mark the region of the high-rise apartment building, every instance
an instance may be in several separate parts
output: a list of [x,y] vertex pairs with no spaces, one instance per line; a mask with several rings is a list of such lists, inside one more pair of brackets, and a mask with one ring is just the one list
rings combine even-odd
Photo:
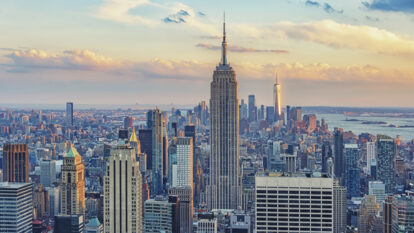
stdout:
[[235,72],[231,66],[227,63],[227,44],[225,30],[225,22],[223,28],[222,57],[221,61],[214,72],[211,84],[211,91],[210,108],[211,112],[210,119],[210,173],[209,186],[207,190],[207,204],[209,209],[217,208],[220,209],[236,209],[241,206],[241,174],[239,160],[239,116],[238,93],[238,86]]
[[360,170],[358,167],[359,153],[359,149],[357,144],[346,144],[344,145],[345,151],[345,162],[344,181],[344,185],[347,189],[347,194],[348,198],[356,197],[360,197]]
[[192,190],[193,186],[193,139],[190,137],[184,137],[180,138],[177,138],[177,152],[176,150],[177,158],[177,180],[176,182],[177,186],[187,186],[191,187]]
[[30,183],[22,183],[0,182],[0,232],[17,233],[32,233],[33,204],[33,185]]
[[395,176],[395,161],[394,161],[396,154],[396,150],[395,146],[394,141],[391,137],[383,135],[378,135],[377,138],[377,178],[385,184],[385,191],[388,195],[394,193],[396,183]]
[[61,214],[66,215],[84,215],[85,211],[85,182],[84,165],[82,161],[82,158],[75,148],[72,145],[70,149],[63,159],[63,164],[61,168],[61,173],[62,175],[60,187],[61,193]]
[[56,182],[56,161],[54,160],[45,159],[40,161],[40,183],[45,187],[52,187],[53,183]]
[[137,233],[142,232],[142,179],[138,161],[136,161],[135,150],[133,147],[127,144],[120,144],[111,148],[110,156],[107,161],[104,179],[104,233],[116,233],[120,232]]
[[73,102],[67,102],[66,105],[66,122],[68,126],[73,126],[74,119],[73,118]]
[[256,233],[278,232],[280,233],[287,232],[333,232],[333,220],[334,205],[333,197],[334,187],[332,178],[318,177],[307,177],[303,175],[297,175],[293,174],[292,176],[256,176]]
[[29,183],[29,153],[27,144],[4,144],[3,149],[3,159],[2,163],[3,171],[3,181],[10,182],[20,182]]
[[178,196],[169,196],[167,200],[163,196],[158,196],[154,199],[150,199],[145,201],[144,210],[144,232],[149,233],[157,233],[162,232],[179,233],[180,231],[180,202]]
[[340,180],[340,184],[343,184],[344,174],[345,160],[343,152],[343,146],[344,148],[343,141],[343,137],[342,130],[336,128],[334,132],[334,174],[336,178]]

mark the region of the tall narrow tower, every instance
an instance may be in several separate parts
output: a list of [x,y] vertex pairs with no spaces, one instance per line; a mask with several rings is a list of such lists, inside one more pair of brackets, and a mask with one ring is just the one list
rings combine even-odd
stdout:
[[85,211],[85,191],[84,168],[84,164],[82,163],[82,159],[80,155],[74,147],[72,146],[68,153],[65,155],[62,167],[61,198],[61,213],[65,215],[84,215]]
[[274,85],[273,94],[274,107],[275,111],[275,116],[276,120],[280,120],[281,115],[282,113],[281,96],[281,86],[278,80],[277,74],[276,76],[276,81]]
[[210,173],[209,186],[207,190],[207,204],[210,209],[237,209],[241,204],[241,174],[239,162],[239,116],[238,93],[238,86],[235,72],[227,62],[227,47],[225,27],[225,21],[223,24],[223,35],[221,63],[217,67],[213,74],[213,80],[211,83],[211,92],[210,107],[211,111],[210,122],[210,146],[211,150],[210,165]]

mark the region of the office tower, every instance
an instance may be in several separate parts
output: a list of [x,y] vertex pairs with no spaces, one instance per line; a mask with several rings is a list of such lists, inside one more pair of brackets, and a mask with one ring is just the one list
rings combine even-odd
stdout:
[[248,98],[248,111],[249,115],[248,116],[249,122],[253,122],[257,121],[257,110],[255,98],[255,95],[249,95]]
[[134,118],[130,116],[126,116],[125,118],[124,116],[124,129],[134,128],[133,127]]
[[[194,125],[188,125],[184,126],[184,136],[186,137],[190,137],[192,138],[193,146],[193,154],[195,157],[196,140],[196,130]],[[194,163],[193,166],[195,165]]]
[[147,156],[147,160],[146,158],[147,163],[146,165],[148,170],[151,170],[152,168],[152,129],[140,129],[139,132],[138,137],[139,135],[139,140],[141,143],[141,148],[143,154],[144,152]]
[[347,189],[347,194],[348,198],[357,197],[361,196],[360,195],[360,169],[358,168],[359,152],[358,145],[356,144],[345,144],[344,149],[345,147],[345,164],[344,181],[344,185]]
[[262,106],[261,104],[260,109],[258,116],[258,119],[259,121],[264,120],[265,114],[265,108],[263,104]]
[[334,180],[333,187],[333,203],[334,201],[333,211],[334,215],[333,216],[333,232],[336,233],[344,233],[346,229],[347,223],[347,194],[346,187],[339,185],[339,184],[338,180]]
[[174,187],[169,189],[168,191],[168,195],[171,196],[176,196],[179,198],[180,204],[180,214],[179,218],[180,224],[180,232],[186,232],[191,233],[193,232],[192,228],[193,224],[193,204],[194,206],[193,199],[193,188],[190,186],[182,186],[180,187]]
[[33,197],[33,201],[34,219],[41,219],[46,216],[50,216],[50,205],[49,194],[47,190],[40,184],[39,184],[34,188]]
[[217,208],[220,209],[237,209],[241,204],[241,174],[239,160],[239,123],[238,86],[235,72],[231,66],[227,63],[227,46],[225,30],[225,22],[223,28],[222,57],[221,63],[216,67],[211,84],[210,117],[210,173],[209,186],[207,192],[207,204],[209,209]]
[[377,179],[381,181],[385,184],[385,191],[388,195],[394,193],[396,181],[395,180],[395,162],[394,164],[395,154],[396,154],[394,140],[390,137],[383,135],[378,135],[377,138]]
[[365,196],[360,206],[359,212],[358,215],[358,232],[361,233],[368,233],[373,232],[374,228],[374,223],[373,219],[375,219],[379,209],[377,207],[376,196],[366,195]]
[[333,204],[333,195],[334,187],[332,178],[318,177],[308,177],[301,175],[296,176],[294,174],[291,176],[256,176],[256,231],[257,233],[274,232],[333,232],[333,213],[334,209]]
[[371,164],[376,163],[376,147],[375,142],[367,142],[366,144],[367,152],[367,156],[366,154],[367,159],[366,164],[367,162],[367,170],[366,170],[368,175],[371,175]]
[[89,222],[85,227],[85,233],[103,233],[103,225],[99,222],[98,218],[92,218]]
[[212,217],[213,218],[203,218],[198,220],[197,225],[197,229],[196,233],[217,233],[218,231],[218,222],[216,218]]
[[73,103],[71,102],[67,102],[66,105],[66,122],[68,127],[73,126],[74,119],[73,118]]
[[52,187],[53,183],[57,182],[56,181],[56,161],[54,160],[45,159],[40,161],[40,183],[45,187]]
[[286,121],[288,125],[290,124],[288,124],[291,119],[291,109],[290,105],[287,105],[286,108]]
[[26,183],[18,183],[0,182],[0,232],[21,233],[31,233],[32,231],[33,205],[32,206],[33,201],[32,197],[33,193],[33,188],[32,184]]
[[54,233],[84,233],[84,224],[85,224],[83,215],[67,215],[61,214],[63,215],[56,215],[54,219],[55,220],[54,229]]
[[177,186],[187,186],[191,187],[192,190],[193,188],[193,139],[190,137],[185,137],[181,138],[177,138],[177,152],[176,150],[177,156],[177,180],[176,182]]
[[275,120],[281,120],[282,109],[281,98],[281,86],[278,80],[277,75],[276,78],[276,83],[274,84],[273,93],[273,99],[275,115]]
[[168,138],[166,130],[166,125],[164,117],[159,109],[149,111],[148,116],[151,116],[151,120],[149,124],[152,128],[152,165],[152,176],[151,195],[156,195],[164,193],[164,184],[168,179]]
[[270,106],[267,106],[266,109],[266,121],[270,124],[272,124],[275,120],[275,114],[274,107]]
[[60,188],[58,187],[45,187],[49,195],[49,197],[50,205],[49,203],[50,212],[49,217],[50,215],[51,219],[54,219],[55,215],[58,215],[60,210]]
[[394,195],[392,201],[392,220],[391,231],[392,233],[409,232],[414,232],[414,196],[402,195]]
[[393,197],[391,196],[387,196],[383,206],[383,217],[384,229],[384,233],[392,233],[392,209]]
[[155,199],[150,199],[145,201],[144,214],[144,232],[149,233],[167,232],[176,233],[180,233],[180,202],[177,196],[169,196],[168,199],[158,195]]
[[340,184],[343,184],[344,175],[344,171],[345,161],[343,153],[343,135],[340,129],[335,129],[334,134],[334,174],[336,178],[340,180]]
[[246,103],[245,104],[244,99],[241,99],[241,102],[239,110],[239,115],[240,119],[248,119],[248,107]]
[[75,148],[72,145],[70,149],[63,159],[63,164],[61,168],[61,173],[62,175],[60,187],[61,191],[61,214],[66,215],[84,215],[85,211],[85,186],[84,165],[82,162],[82,158]]
[[134,148],[127,144],[120,144],[111,148],[111,152],[106,165],[106,170],[104,178],[104,229],[105,233],[113,233],[120,232],[137,233],[142,232],[142,179],[139,167],[139,162],[136,161],[135,150]]
[[131,135],[129,139],[130,146],[131,145],[135,150],[136,156],[139,157],[141,153],[141,144],[137,137],[135,132],[135,128],[133,126]]
[[328,169],[327,168],[327,160],[332,157],[332,148],[330,143],[328,142],[330,141],[324,141],[322,145],[321,165],[321,172],[323,173],[327,173]]
[[4,144],[3,149],[3,159],[2,163],[3,169],[3,181],[10,182],[20,182],[29,183],[29,159],[28,144]]
[[371,195],[375,196],[376,198],[377,203],[382,203],[384,202],[386,197],[385,190],[385,185],[380,181],[370,181],[368,187],[369,185],[369,190],[368,194]]

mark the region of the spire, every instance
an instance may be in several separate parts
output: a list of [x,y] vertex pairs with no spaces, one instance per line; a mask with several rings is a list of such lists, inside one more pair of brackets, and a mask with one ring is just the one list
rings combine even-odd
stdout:
[[138,142],[137,135],[136,137],[135,127],[132,127],[132,133],[129,140],[131,142]]
[[223,20],[223,33],[222,50],[222,56],[221,65],[226,66],[227,64],[227,43],[226,39],[225,22],[225,13],[224,11]]

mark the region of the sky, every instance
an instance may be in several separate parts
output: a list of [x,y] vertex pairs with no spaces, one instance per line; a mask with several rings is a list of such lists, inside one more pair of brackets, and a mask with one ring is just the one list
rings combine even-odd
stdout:
[[230,0],[226,1],[210,0],[167,1],[157,0],[0,0],[0,103],[27,104],[63,104],[68,101],[83,104],[182,104],[194,105],[210,98],[210,84],[215,66],[219,63],[223,16],[225,11],[228,48],[228,60],[236,72],[239,86],[239,99],[247,99],[248,94],[255,94],[257,104],[272,105],[272,92],[276,72],[282,87],[282,103],[301,106],[362,106],[413,107],[414,91],[414,0],[264,0],[250,1]]

